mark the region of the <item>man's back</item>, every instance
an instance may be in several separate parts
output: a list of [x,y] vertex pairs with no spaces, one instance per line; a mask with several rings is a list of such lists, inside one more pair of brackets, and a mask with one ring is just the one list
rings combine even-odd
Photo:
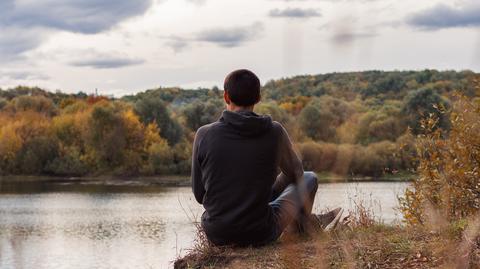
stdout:
[[[272,213],[268,203],[271,197],[272,186],[276,177],[279,161],[280,140],[283,127],[266,116],[259,116],[252,112],[243,111],[239,112],[224,111],[219,121],[202,127],[198,130],[194,147],[193,179],[195,183],[200,184],[193,190],[198,201],[203,204],[206,210],[202,218],[202,224],[209,238],[217,244],[248,244],[268,239],[271,233],[271,229],[274,225]],[[196,182],[199,178],[203,182]]]
[[[254,107],[260,100],[260,81],[254,73],[248,70],[240,69],[231,73],[226,77],[224,85],[224,97],[226,109],[218,121],[202,127],[197,131],[193,147],[192,166],[192,187],[196,200],[203,205],[206,210],[202,216],[202,225],[209,240],[218,245],[234,244],[238,245],[261,244],[276,240],[287,219],[295,217],[295,212],[282,209],[283,205],[291,209],[293,204],[296,212],[301,204],[300,199],[291,200],[280,197],[288,184],[295,184],[302,180],[303,170],[301,163],[293,149],[292,144],[285,129],[278,122],[272,122],[271,117],[258,115],[253,112]],[[281,169],[282,180],[277,180],[278,169]],[[277,203],[269,204],[274,197]]]

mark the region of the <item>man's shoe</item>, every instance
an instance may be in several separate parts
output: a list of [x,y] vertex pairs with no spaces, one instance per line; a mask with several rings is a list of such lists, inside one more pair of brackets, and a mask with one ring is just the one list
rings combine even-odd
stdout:
[[331,231],[335,229],[341,218],[344,211],[343,209],[339,208],[337,208],[336,214],[334,219],[325,227],[324,231]]
[[312,214],[313,220],[316,224],[316,226],[318,226],[325,231],[330,231],[334,229],[337,225],[343,213],[343,209],[339,207],[324,214],[318,214],[320,215]]

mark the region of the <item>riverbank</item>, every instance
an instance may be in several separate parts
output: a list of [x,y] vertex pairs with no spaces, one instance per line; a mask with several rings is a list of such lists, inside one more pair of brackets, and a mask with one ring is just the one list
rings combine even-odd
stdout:
[[219,248],[198,244],[184,257],[175,260],[175,268],[270,268],[274,269],[287,268],[447,268],[480,268],[480,241],[478,237],[472,238],[471,233],[461,225],[454,225],[438,231],[421,227],[414,228],[397,225],[384,225],[376,224],[347,228],[331,233],[316,234],[307,238],[292,237],[288,238],[283,237],[275,244],[260,248],[243,248],[239,249],[227,248]]
[[[19,175],[13,175],[11,176],[0,176],[0,186],[4,184],[38,183],[47,184],[72,184],[93,185],[116,186],[147,186],[170,187],[183,187],[190,186],[190,175],[172,175],[150,176],[130,176],[126,177],[106,175],[94,176],[72,177],[41,176]],[[412,180],[415,174],[407,172],[399,172],[401,173],[383,175],[379,177],[359,176],[352,176],[338,175],[330,173],[317,173],[319,183],[355,182],[403,182]]]
[[13,176],[0,176],[0,183],[34,183],[71,184],[87,184],[104,185],[119,186],[123,185],[130,186],[136,186],[134,185],[145,186],[154,185],[166,187],[181,187],[190,185],[190,175],[173,175],[151,176],[128,177],[110,176],[96,176],[74,177],[37,176],[26,176],[17,175]]
[[85,177],[59,177],[37,176],[16,176],[0,177],[0,193],[8,194],[9,193],[24,193],[63,192],[109,193],[114,192],[122,193],[125,192],[137,192],[141,193],[150,192],[154,193],[162,191],[166,188],[185,187],[190,186],[190,177],[186,175],[175,175],[171,176],[139,177],[121,177],[107,176]]

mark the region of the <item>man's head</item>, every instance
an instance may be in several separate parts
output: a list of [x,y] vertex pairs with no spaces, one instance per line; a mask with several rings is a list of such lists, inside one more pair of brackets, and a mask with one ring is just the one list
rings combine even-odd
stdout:
[[224,97],[226,102],[229,106],[233,106],[245,108],[253,108],[254,105],[260,101],[260,81],[256,75],[252,72],[248,70],[244,69],[240,69],[232,72],[225,78],[224,85]]

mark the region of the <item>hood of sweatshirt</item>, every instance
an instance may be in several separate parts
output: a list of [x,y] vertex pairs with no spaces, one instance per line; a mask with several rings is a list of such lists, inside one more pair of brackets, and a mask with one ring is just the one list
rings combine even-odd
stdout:
[[220,121],[224,122],[233,128],[238,134],[242,136],[253,137],[261,135],[270,130],[273,126],[271,117],[264,115],[259,115],[253,112],[249,111],[240,111],[236,112],[224,110],[220,119]]

